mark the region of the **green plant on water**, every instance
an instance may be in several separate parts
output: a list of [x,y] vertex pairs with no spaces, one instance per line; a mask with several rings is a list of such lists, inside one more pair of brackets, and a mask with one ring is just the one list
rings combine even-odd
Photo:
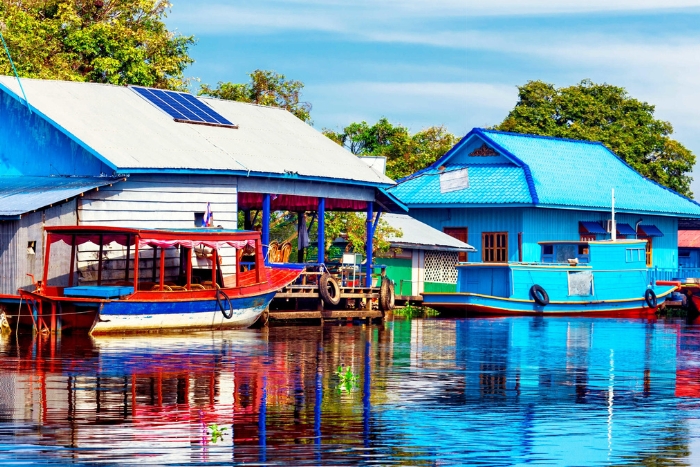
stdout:
[[341,392],[344,390],[350,392],[354,388],[358,387],[357,383],[358,377],[352,370],[352,368],[348,367],[344,368],[341,364],[336,371],[336,375],[338,376],[339,380],[338,390]]
[[212,424],[208,426],[210,433],[211,437],[211,441],[214,445],[218,441],[223,441],[224,435],[227,429],[226,427],[220,427],[216,424]]
[[393,312],[395,315],[404,317],[410,319],[421,317],[431,317],[438,316],[439,312],[429,307],[421,306],[415,306],[408,302],[405,307],[401,308],[396,308]]

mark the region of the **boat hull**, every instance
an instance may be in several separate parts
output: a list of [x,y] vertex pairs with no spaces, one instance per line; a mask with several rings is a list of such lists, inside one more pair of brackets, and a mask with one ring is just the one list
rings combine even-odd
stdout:
[[[553,301],[545,306],[539,305],[532,300],[522,300],[468,293],[425,293],[423,304],[442,312],[462,314],[520,315],[555,316],[577,315],[594,316],[616,316],[642,317],[655,314],[658,307],[649,307],[646,303],[644,297],[620,300],[572,301],[567,302]],[[655,289],[659,302],[671,293],[676,287]]]
[[240,298],[232,298],[231,302],[233,311],[230,319],[225,318],[216,300],[184,301],[179,302],[135,301],[113,301],[100,304],[99,313],[91,331],[91,335],[96,335],[113,333],[165,331],[180,329],[194,330],[199,329],[219,329],[246,328],[254,324],[270,303],[276,292],[275,291],[260,296]]

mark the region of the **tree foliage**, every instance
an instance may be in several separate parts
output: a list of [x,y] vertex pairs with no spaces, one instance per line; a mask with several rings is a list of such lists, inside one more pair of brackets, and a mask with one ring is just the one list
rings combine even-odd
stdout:
[[359,156],[375,156],[386,157],[387,161],[386,175],[393,179],[400,179],[428,166],[444,154],[459,140],[442,126],[428,128],[411,135],[406,127],[390,123],[386,118],[382,118],[375,124],[371,126],[365,122],[350,124],[340,132],[325,129],[324,134],[331,139]]
[[671,123],[654,118],[654,106],[631,97],[624,88],[605,84],[596,84],[587,79],[576,85],[562,88],[539,81],[530,81],[519,88],[519,100],[506,118],[496,129],[506,131],[594,141],[600,141],[643,175],[686,196],[691,197],[690,185],[692,178],[688,175],[695,162],[695,155],[680,143],[670,138],[673,131]]
[[[132,84],[161,88],[182,89],[187,83],[183,76],[184,69],[193,62],[187,51],[194,42],[193,37],[177,35],[168,31],[163,21],[170,6],[169,2],[156,0],[30,0],[22,1],[0,0],[0,25],[19,75],[24,77],[108,83],[117,85]],[[0,74],[13,74],[7,55],[3,50],[0,54]]]
[[312,106],[307,102],[300,102],[301,92],[305,85],[299,81],[286,79],[285,75],[272,71],[256,70],[249,74],[250,83],[219,82],[215,88],[203,83],[198,94],[229,100],[252,103],[261,105],[279,107],[287,110],[303,121],[311,124],[310,113]]

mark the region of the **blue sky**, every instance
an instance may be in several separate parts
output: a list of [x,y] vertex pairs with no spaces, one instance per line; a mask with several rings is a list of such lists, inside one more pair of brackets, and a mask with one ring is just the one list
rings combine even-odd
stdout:
[[[518,99],[516,86],[537,78],[560,86],[572,85],[585,78],[626,87],[632,96],[656,105],[656,117],[672,122],[676,138],[700,156],[700,0],[496,0],[477,2],[466,0],[316,0],[211,1],[175,0],[167,24],[178,32],[195,35],[199,42],[190,52],[196,61],[187,74],[211,85],[220,81],[247,82],[247,74],[256,68],[274,70],[305,83],[303,98],[313,104],[312,116],[315,128],[339,129],[352,122],[364,120],[371,123],[384,116],[415,131],[434,125],[444,125],[452,132],[461,136],[473,127],[495,125],[502,120]],[[698,163],[692,188],[700,198],[700,167]]]

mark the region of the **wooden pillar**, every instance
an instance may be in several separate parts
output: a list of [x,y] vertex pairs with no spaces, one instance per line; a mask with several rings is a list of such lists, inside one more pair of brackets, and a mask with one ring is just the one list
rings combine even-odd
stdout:
[[137,236],[135,237],[134,256],[134,291],[138,291],[139,267],[139,237]]
[[164,248],[160,248],[160,263],[159,272],[160,276],[159,281],[159,287],[161,291],[164,289],[165,269],[165,260],[166,256]]
[[126,250],[125,271],[125,277],[124,279],[127,283],[129,280],[129,273],[130,253],[131,246],[130,245],[131,235],[127,234],[126,237]]
[[186,277],[186,289],[189,290],[191,289],[192,264],[192,256],[193,248],[184,248],[186,254],[186,258],[185,262],[186,264],[186,269],[185,273]]
[[262,232],[263,256],[266,264],[268,261],[268,252],[270,237],[270,213],[271,205],[270,194],[263,194],[262,207],[262,227],[261,234]]
[[318,203],[317,219],[318,225],[318,263],[325,263],[325,198],[319,198]]
[[102,279],[103,257],[103,236],[104,235],[100,234],[99,237],[98,269],[97,286],[101,285]]
[[46,239],[46,243],[44,263],[44,269],[43,273],[42,282],[43,286],[46,287],[48,278],[49,263],[51,246],[52,235],[48,234]]
[[212,259],[211,257],[212,265],[212,285],[215,289],[216,288],[217,280],[217,274],[218,256],[218,252],[215,248],[212,251]]
[[70,262],[69,277],[68,286],[71,287],[75,284],[74,283],[75,265],[77,245],[76,244],[76,236],[74,233],[72,236],[72,244]]
[[372,279],[371,275],[373,270],[372,266],[373,256],[373,217],[373,202],[368,202],[367,207],[367,211],[366,230],[367,234],[366,243],[366,281],[365,283],[366,287],[371,287],[372,283]]
[[[156,282],[156,259],[158,251],[158,247],[153,246],[155,247],[152,247],[153,254],[152,259],[153,259],[152,268],[152,282]],[[161,251],[161,256],[162,254],[162,249]]]

